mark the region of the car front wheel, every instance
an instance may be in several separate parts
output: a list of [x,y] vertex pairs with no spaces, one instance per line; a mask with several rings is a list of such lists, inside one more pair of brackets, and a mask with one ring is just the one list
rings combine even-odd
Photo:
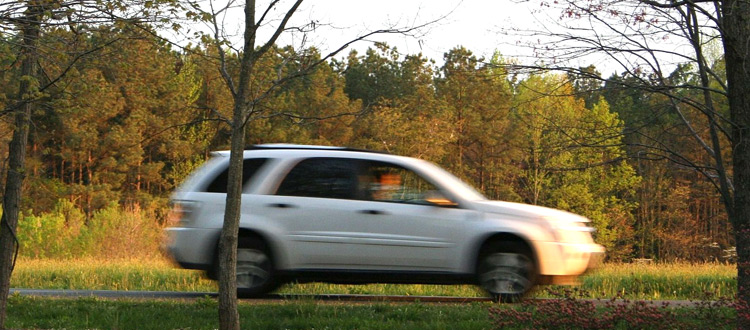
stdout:
[[477,268],[477,278],[480,286],[491,296],[494,301],[503,302],[516,302],[529,292],[535,283],[536,277],[536,267],[531,252],[524,245],[517,243],[504,243],[494,243],[487,247],[480,255]]

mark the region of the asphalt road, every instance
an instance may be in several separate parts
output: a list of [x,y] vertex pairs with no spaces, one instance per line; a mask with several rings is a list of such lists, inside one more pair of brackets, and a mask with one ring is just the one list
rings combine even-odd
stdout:
[[217,296],[217,293],[205,292],[179,292],[157,291],[125,291],[103,290],[62,290],[40,289],[10,289],[10,294],[19,294],[23,296],[56,297],[76,298],[81,297],[116,298],[162,299],[195,299],[207,296],[213,297]]
[[[180,292],[158,291],[125,291],[103,290],[61,290],[39,289],[10,289],[10,294],[18,294],[23,296],[54,297],[73,298],[90,297],[114,299],[198,299],[206,297],[217,297],[217,292]],[[333,294],[315,295],[285,295],[273,294],[260,298],[246,299],[244,300],[265,301],[294,300],[306,299],[324,301],[355,302],[412,302],[435,303],[458,303],[487,302],[491,300],[486,297],[450,297],[428,296],[396,296],[374,295]],[[655,300],[646,300],[645,303],[655,306],[667,305],[671,307],[688,307],[697,305],[698,301],[676,300],[659,301]],[[604,304],[610,300],[589,299],[596,304]],[[622,303],[633,303],[636,301],[615,300]]]
[[[216,297],[218,293],[212,292],[180,292],[158,291],[124,291],[102,290],[61,290],[39,289],[10,289],[10,294],[19,294],[25,296],[77,298],[84,297],[111,298],[148,299],[197,299],[205,297]],[[490,298],[476,297],[449,297],[427,296],[391,296],[369,295],[331,294],[329,295],[283,295],[273,294],[261,298],[257,298],[252,300],[282,300],[305,299],[328,301],[351,301],[370,302],[377,301],[400,302],[443,302],[462,303],[486,301],[490,301]]]

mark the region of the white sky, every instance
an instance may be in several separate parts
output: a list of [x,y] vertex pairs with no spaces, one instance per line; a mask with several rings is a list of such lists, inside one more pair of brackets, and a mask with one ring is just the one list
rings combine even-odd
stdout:
[[[385,41],[388,45],[396,47],[401,54],[415,54],[420,53],[442,65],[443,55],[453,48],[461,45],[479,57],[490,59],[495,51],[499,51],[504,57],[514,59],[526,65],[537,59],[529,48],[516,46],[533,42],[512,30],[544,30],[546,26],[553,29],[560,21],[561,9],[554,6],[542,6],[543,0],[379,0],[371,1],[351,0],[305,0],[287,26],[300,26],[311,21],[318,22],[318,27],[314,33],[306,35],[305,44],[301,43],[302,34],[285,33],[276,43],[281,46],[292,45],[296,48],[317,47],[323,55],[367,32],[390,27],[412,27],[435,21],[417,37],[392,34],[374,36],[367,42],[360,42],[350,47],[363,54],[366,49],[373,46],[372,41]],[[228,11],[222,25],[228,35],[235,35],[229,39],[240,44],[243,27],[243,12],[244,0],[203,0],[207,2],[216,1],[215,5],[228,1],[233,2],[235,6]],[[585,66],[593,64],[606,75],[619,68],[612,60],[602,56],[588,56],[584,58],[573,58],[578,63],[567,63],[572,66]],[[268,27],[261,27],[258,42],[266,40],[280,18],[291,6],[293,0],[282,0],[270,15]],[[271,0],[258,0],[257,9],[264,8]],[[346,50],[335,57],[344,58],[350,51]]]
[[[442,63],[443,54],[460,45],[472,51],[475,55],[489,59],[496,50],[500,50],[503,55],[510,55],[510,51],[502,43],[512,44],[508,36],[501,35],[498,31],[504,28],[523,25],[533,20],[528,6],[538,6],[537,0],[432,0],[378,0],[372,1],[350,0],[308,0],[303,2],[288,26],[294,26],[314,20],[321,24],[316,33],[307,36],[306,47],[315,46],[324,53],[336,48],[366,32],[393,26],[410,27],[438,20],[422,31],[424,34],[416,38],[402,35],[383,35],[373,36],[369,41],[385,41],[388,45],[396,47],[401,54],[416,54],[421,52],[426,57]],[[241,36],[242,26],[242,6],[245,1],[239,0],[240,4],[230,10],[224,21],[223,27],[229,35]],[[287,34],[276,43],[283,46],[291,44],[299,48],[300,37]],[[291,6],[291,1],[282,1],[273,15],[277,19]],[[363,53],[368,47],[372,47],[372,42],[359,42],[351,47]],[[258,9],[262,8],[268,0],[259,0]],[[349,53],[348,49],[341,54],[337,58]],[[271,25],[265,32],[270,33]],[[264,40],[262,33],[259,42]]]
[[[313,0],[303,4],[298,18],[312,17],[324,22],[329,22],[339,27],[349,27],[345,30],[332,30],[314,42],[333,47],[349,39],[358,32],[375,30],[392,24],[399,26],[413,26],[440,19],[437,23],[430,25],[425,35],[417,38],[400,35],[378,36],[373,38],[378,41],[385,40],[389,45],[397,47],[400,53],[407,54],[423,53],[427,57],[440,62],[444,53],[457,46],[461,45],[478,55],[489,59],[497,48],[503,53],[501,42],[508,42],[508,37],[496,32],[502,28],[515,25],[525,24],[531,20],[530,2],[520,3],[510,0],[499,1],[493,0],[435,0],[431,1],[405,0],[355,1],[337,0]],[[366,49],[371,43],[359,43],[355,48]]]

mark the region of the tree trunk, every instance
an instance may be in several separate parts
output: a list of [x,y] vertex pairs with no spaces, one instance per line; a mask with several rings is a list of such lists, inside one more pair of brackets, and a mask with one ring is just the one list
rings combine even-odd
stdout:
[[[225,215],[219,245],[219,311],[220,330],[240,330],[237,300],[236,268],[238,235],[241,210],[241,197],[245,136],[245,120],[249,111],[247,102],[251,77],[254,65],[257,60],[255,49],[255,34],[257,27],[255,23],[255,0],[247,0],[245,4],[245,15],[244,52],[241,59],[239,77],[239,84],[233,93],[234,99],[233,111],[230,158]],[[228,72],[223,70],[222,74],[231,86]]]
[[745,329],[750,329],[750,68],[747,59],[750,49],[747,42],[750,38],[750,3],[746,1],[732,0],[722,1],[723,20],[721,23],[725,56],[728,87],[728,96],[731,121],[733,125],[732,134],[734,198],[729,213],[730,219],[734,227],[738,258],[738,328]]
[[25,158],[30,124],[31,104],[34,89],[33,82],[36,71],[37,59],[36,47],[40,32],[40,7],[32,6],[27,9],[24,19],[25,24],[22,28],[23,40],[23,46],[21,50],[22,63],[21,72],[23,77],[20,82],[19,97],[19,107],[14,110],[14,119],[15,125],[12,139],[9,145],[8,165],[3,202],[3,213],[0,219],[0,329],[5,329],[7,301],[10,287],[10,279],[15,261],[15,253],[17,246],[17,239],[15,233],[18,222],[23,181],[25,174]]
[[[242,110],[235,109],[235,116],[232,128],[230,163],[228,173],[228,183],[224,222],[219,243],[219,313],[220,329],[226,330],[231,329],[240,329],[237,301],[236,267],[237,259],[237,249],[239,225],[241,210],[241,197],[243,164],[244,136],[244,126],[241,119]],[[237,117],[238,111],[240,116],[239,121]]]

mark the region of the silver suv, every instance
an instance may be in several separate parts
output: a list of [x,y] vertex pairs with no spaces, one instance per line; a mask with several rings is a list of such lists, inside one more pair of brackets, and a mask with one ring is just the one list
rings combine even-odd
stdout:
[[[289,281],[319,281],[335,283],[386,283],[479,284],[494,300],[515,301],[537,284],[569,283],[604,257],[604,248],[593,242],[587,219],[571,213],[537,206],[489,200],[454,176],[429,162],[413,158],[333,147],[287,145],[259,145],[244,152],[243,194],[238,249],[237,280],[239,294],[246,296],[262,295]],[[215,152],[212,158],[188,178],[174,194],[172,201],[180,217],[179,225],[168,229],[170,254],[183,268],[204,270],[215,280],[218,271],[217,246],[224,215],[229,152]]]

